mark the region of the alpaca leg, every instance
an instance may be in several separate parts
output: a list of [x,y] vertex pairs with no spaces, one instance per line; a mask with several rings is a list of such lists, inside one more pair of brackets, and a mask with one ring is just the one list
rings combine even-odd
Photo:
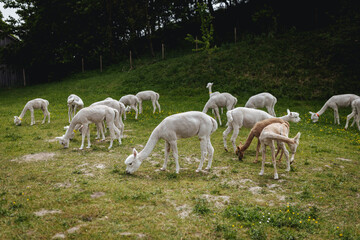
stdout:
[[50,123],[50,113],[46,108],[46,112],[48,117],[48,123]]
[[281,153],[278,161],[281,162],[281,160],[283,153],[282,148],[281,150],[280,145],[278,142],[277,147],[277,151],[275,157],[276,159],[278,155],[281,151]]
[[88,128],[88,126],[86,123],[84,126],[83,124],[82,131],[82,141],[81,145],[79,149],[82,150],[84,146],[85,136],[87,132]]
[[34,109],[32,108],[30,109],[31,117],[31,125],[34,125],[35,124],[34,113]]
[[71,114],[72,110],[71,112],[71,107],[69,104],[68,109],[69,124],[70,122],[71,124]]
[[337,122],[338,126],[340,123],[338,111],[338,109],[336,106],[334,109],[334,119],[335,125]]
[[219,121],[219,125],[221,126],[222,125],[221,120],[219,113],[219,109],[217,108],[213,109],[215,110],[215,113]]
[[235,126],[233,132],[231,139],[231,140],[233,147],[235,153],[236,150],[236,139],[239,133],[239,126]]
[[156,109],[156,105],[155,101],[152,101],[153,109],[153,115],[155,113]]
[[[354,110],[352,113],[347,116],[347,121],[346,122],[345,129],[349,128],[348,127],[349,122],[351,119],[352,118],[356,115],[356,113]],[[352,127],[355,121],[356,117],[355,117],[353,122],[351,126]]]
[[259,174],[261,177],[264,173],[265,162],[266,156],[266,146],[265,144],[261,144],[262,146],[261,145],[262,157],[262,161],[261,170]]
[[138,115],[138,110],[136,104],[135,106],[131,106],[131,108],[135,110],[136,116],[135,114],[135,119],[137,119]]
[[88,144],[86,148],[90,149],[89,148],[91,147],[90,138],[90,127],[88,127],[87,130],[86,135],[87,133],[87,138]]
[[116,139],[116,135],[119,142],[119,144],[120,146],[122,142],[121,141],[121,133],[119,129],[119,127],[118,129],[116,126],[114,126],[115,136]]
[[139,113],[140,115],[143,111],[142,106],[142,100],[139,99]]
[[227,143],[226,138],[229,133],[233,130],[232,124],[229,124],[227,128],[223,133],[223,142],[225,151],[228,151],[227,147]]
[[75,104],[74,108],[73,117],[76,115],[76,111],[77,105]]
[[43,124],[44,124],[47,116],[46,110],[44,109],[42,109],[44,117],[42,123]]
[[256,150],[256,157],[254,162],[252,163],[257,163],[258,161],[258,157],[259,151],[261,144],[259,138],[258,140]]
[[208,164],[205,170],[208,171],[210,170],[212,163],[214,153],[214,149],[212,145],[210,139],[210,135],[207,140],[207,144],[208,160]]
[[163,166],[160,170],[163,171],[165,171],[167,167],[167,164],[169,156],[170,150],[170,146],[169,142],[165,141],[165,158]]
[[221,108],[221,114],[223,114],[223,108]]
[[126,120],[126,109],[124,112],[124,120]]
[[159,114],[161,111],[160,105],[158,101],[156,101],[156,104],[159,110]]
[[202,137],[201,139],[200,137],[200,143],[201,155],[201,159],[198,167],[196,171],[196,172],[200,172],[202,169],[206,154],[207,154],[207,142],[206,138]]
[[102,137],[101,141],[105,141],[106,138],[105,137],[106,130],[105,123],[102,121],[103,122],[99,123],[100,127],[100,130]]
[[172,141],[170,142],[169,143],[171,148],[173,152],[173,156],[175,160],[176,168],[176,172],[178,175],[180,168],[178,160],[178,154],[177,143],[176,141]]
[[271,144],[270,144],[272,159],[273,164],[274,168],[274,179],[278,179],[279,178],[278,175],[276,165],[275,150],[275,145],[273,140]]
[[111,149],[113,144],[113,140],[115,139],[115,131],[114,127],[115,127],[113,122],[109,121],[108,120],[107,124],[109,128],[110,136],[110,147],[109,145],[108,149]]

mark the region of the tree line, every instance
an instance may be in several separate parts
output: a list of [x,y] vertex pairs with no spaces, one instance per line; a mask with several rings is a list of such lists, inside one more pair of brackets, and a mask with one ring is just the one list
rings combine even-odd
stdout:
[[233,41],[234,27],[239,35],[252,34],[264,34],[275,35],[295,28],[299,30],[311,30],[323,27],[342,20],[347,23],[359,18],[359,9],[356,0],[313,1],[307,0],[151,0],[103,0],[97,1],[81,0],[0,0],[7,7],[16,8],[21,20],[10,19],[5,22],[0,13],[0,20],[1,34],[12,34],[18,37],[20,41],[0,51],[1,61],[27,69],[32,79],[32,83],[42,82],[53,80],[78,68],[81,58],[86,57],[88,66],[97,66],[100,55],[104,56],[108,64],[118,61],[128,56],[128,51],[132,51],[134,57],[146,54],[154,56],[164,42],[168,48],[189,48],[189,44],[184,40],[187,34],[200,35],[200,18],[196,10],[198,3],[206,4],[208,13],[212,16],[215,44]]

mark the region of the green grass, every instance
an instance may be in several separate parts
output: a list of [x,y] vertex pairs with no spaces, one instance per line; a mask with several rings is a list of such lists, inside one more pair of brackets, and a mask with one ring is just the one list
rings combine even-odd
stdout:
[[[61,232],[68,238],[87,239],[134,239],[142,237],[148,239],[360,239],[359,184],[360,134],[355,128],[343,129],[349,109],[340,109],[341,126],[333,125],[333,113],[329,110],[322,115],[318,123],[311,123],[308,111],[318,111],[326,99],[313,101],[277,95],[281,91],[270,83],[260,86],[274,91],[279,100],[275,108],[278,116],[285,114],[287,108],[299,112],[302,120],[299,124],[291,123],[290,136],[294,136],[299,130],[302,134],[292,171],[286,174],[284,161],[278,165],[280,180],[273,180],[273,167],[267,163],[264,176],[259,176],[260,164],[252,163],[255,156],[255,143],[247,151],[243,162],[239,162],[234,154],[223,150],[222,136],[225,126],[221,126],[212,136],[211,140],[215,150],[213,166],[209,173],[196,173],[200,151],[198,138],[178,140],[180,174],[175,174],[175,165],[171,158],[167,172],[157,171],[162,166],[164,142],[160,141],[150,156],[134,175],[126,175],[124,161],[134,147],[141,151],[153,129],[167,116],[179,112],[202,109],[208,98],[206,82],[214,80],[212,73],[223,74],[224,80],[214,86],[214,91],[229,91],[238,98],[238,106],[243,106],[249,96],[262,89],[250,86],[248,80],[266,76],[269,81],[273,78],[259,65],[259,71],[245,70],[247,59],[240,63],[229,61],[222,63],[224,56],[245,55],[241,43],[235,46],[226,46],[213,54],[212,70],[208,68],[207,59],[199,53],[151,63],[146,59],[137,60],[135,70],[128,72],[126,67],[113,66],[101,74],[95,71],[74,75],[62,82],[1,91],[0,122],[0,239],[49,239]],[[78,134],[70,143],[69,149],[65,149],[53,139],[64,134],[63,126],[68,125],[66,99],[72,92],[82,97],[86,106],[110,96],[117,99],[123,95],[151,88],[160,93],[161,112],[153,115],[150,102],[144,102],[144,114],[134,121],[134,113],[129,114],[125,124],[125,137],[121,146],[115,142],[112,150],[107,150],[110,141],[100,142],[95,141],[95,126],[91,127],[92,148],[80,151],[81,138]],[[42,125],[41,111],[35,111],[36,125],[30,127],[30,114],[26,113],[22,126],[13,125],[13,116],[19,115],[26,102],[36,97],[48,99],[50,103],[51,123]],[[62,212],[38,216],[34,214],[42,209],[58,210]],[[237,141],[244,140],[250,129],[241,129]],[[225,83],[237,74],[236,86]],[[53,154],[44,159],[39,159],[39,153]],[[104,194],[94,198],[90,196],[99,192]],[[70,231],[75,227],[79,227],[78,231]],[[225,113],[221,121],[226,122]],[[27,162],[24,155],[30,155]],[[268,150],[267,161],[271,157]]]

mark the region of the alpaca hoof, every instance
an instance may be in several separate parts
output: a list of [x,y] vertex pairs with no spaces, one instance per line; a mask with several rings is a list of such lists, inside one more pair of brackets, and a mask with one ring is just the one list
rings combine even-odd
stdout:
[[260,172],[259,175],[262,176],[263,176],[264,172]]
[[205,168],[205,171],[209,172],[210,170],[210,168]]
[[164,168],[160,168],[161,171],[165,171],[167,169],[163,167]]
[[227,153],[228,151],[228,150],[225,146],[224,149]]
[[258,160],[254,160],[253,163],[258,163]]
[[89,146],[85,147],[88,149],[91,147]]
[[279,178],[277,174],[275,175],[274,176],[275,181],[276,180],[280,179]]
[[201,169],[197,169],[196,171],[197,173],[201,171]]

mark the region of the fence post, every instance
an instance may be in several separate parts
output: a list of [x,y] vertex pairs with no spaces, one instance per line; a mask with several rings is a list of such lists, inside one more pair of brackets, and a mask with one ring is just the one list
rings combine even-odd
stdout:
[[26,77],[25,70],[23,67],[23,76],[24,86],[26,86]]
[[234,41],[236,44],[237,40],[237,34],[236,27],[234,27]]
[[164,44],[162,44],[162,59],[166,58],[165,57],[165,53],[164,50],[165,52],[164,48]]
[[82,56],[82,71],[84,74],[84,58]]
[[100,55],[100,72],[102,72],[102,55]]
[[130,57],[129,55],[130,59],[130,70],[134,69],[133,68],[132,59],[132,53],[130,49],[130,55],[129,53]]

